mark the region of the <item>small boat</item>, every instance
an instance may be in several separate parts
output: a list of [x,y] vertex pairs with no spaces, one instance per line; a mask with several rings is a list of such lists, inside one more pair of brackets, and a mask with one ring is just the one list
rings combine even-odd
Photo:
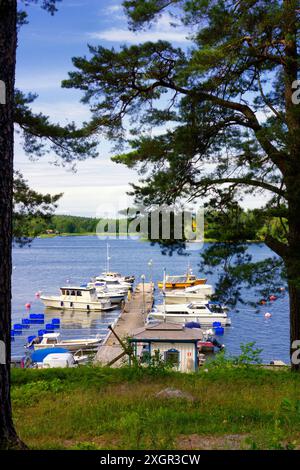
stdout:
[[93,282],[88,282],[87,286],[93,287],[97,290],[96,291],[98,299],[102,300],[109,299],[112,304],[118,304],[125,300],[126,295],[129,291],[127,289],[125,293],[124,290],[113,290],[115,289],[108,290],[105,282],[97,281]]
[[111,258],[109,252],[110,245],[107,242],[106,251],[107,249],[106,258],[106,271],[101,273],[101,275],[96,278],[97,280],[101,282],[105,282],[108,284],[113,285],[117,282],[125,288],[129,289],[132,288],[132,285],[135,280],[135,278],[133,275],[129,276],[124,276],[118,272],[116,272],[110,271],[110,262]]
[[164,297],[166,304],[180,304],[189,303],[194,301],[209,300],[214,292],[212,286],[207,284],[203,284],[181,289],[173,290],[165,292]]
[[109,299],[112,304],[119,304],[123,301],[124,301],[126,296],[124,293],[124,292],[115,291],[108,292],[99,290],[99,292],[97,289],[97,295],[98,299],[102,300]]
[[135,276],[131,275],[127,276],[124,276],[120,273],[116,272],[112,272],[106,271],[101,274],[101,276],[105,277],[108,280],[118,280],[118,281],[132,284],[135,280]]
[[158,282],[158,287],[161,289],[183,289],[189,287],[206,284],[206,279],[202,278],[196,278],[196,276],[188,272],[184,275],[179,275],[173,276],[167,275],[165,279],[165,281]]
[[26,356],[22,358],[21,368],[63,368],[76,367],[80,364],[87,364],[89,360],[89,356],[87,354],[83,354],[82,350],[72,353],[65,348],[55,347],[35,351],[30,355],[27,354]]
[[176,323],[181,323],[196,322],[202,326],[212,326],[217,321],[222,327],[231,325],[231,321],[226,312],[227,308],[218,303],[193,302],[188,304],[177,304],[165,305],[167,304],[157,305],[148,315],[147,322],[160,321],[166,321]]
[[111,290],[115,291],[116,290],[123,291],[127,292],[132,289],[132,283],[123,281],[117,278],[112,278],[103,274],[95,278],[95,282],[100,282],[105,283],[106,287],[106,289],[111,291]]
[[114,308],[111,303],[109,299],[99,300],[97,296],[96,289],[93,287],[85,286],[87,287],[75,287],[69,286],[60,288],[60,296],[41,296],[40,299],[44,304],[48,308],[63,309],[61,310],[67,309],[72,310],[74,309],[90,311],[90,310],[97,311],[103,311],[110,310]]
[[88,338],[72,339],[60,340],[60,333],[47,333],[42,336],[38,336],[33,339],[30,343],[27,343],[26,348],[32,348],[32,347],[36,350],[51,348],[64,348],[70,351],[85,350],[89,350],[97,348],[101,342],[101,338]]

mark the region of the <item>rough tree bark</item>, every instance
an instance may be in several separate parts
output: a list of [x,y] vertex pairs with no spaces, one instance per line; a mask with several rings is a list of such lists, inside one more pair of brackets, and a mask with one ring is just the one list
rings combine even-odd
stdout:
[[13,130],[14,90],[17,35],[16,27],[17,9],[16,0],[0,0],[0,83],[5,101],[0,103],[0,228],[0,340],[4,343],[6,351],[5,363],[0,365],[0,449],[23,448],[24,446],[18,437],[13,425],[10,395],[10,338],[11,316],[11,272],[12,218],[13,159],[13,147],[14,143]]
[[[294,103],[292,98],[293,84],[298,78],[298,59],[297,36],[298,32],[297,11],[298,0],[284,0],[285,18],[284,30],[285,36],[285,54],[284,73],[286,120],[289,133],[289,157],[285,163],[283,175],[285,180],[288,205],[288,221],[289,225],[288,246],[288,251],[287,255],[284,259],[288,275],[288,279],[290,302],[290,330],[291,358],[294,351],[293,346],[294,341],[300,340],[300,217],[300,119],[299,104]],[[300,364],[296,364],[292,362],[292,370],[296,371],[300,371]]]

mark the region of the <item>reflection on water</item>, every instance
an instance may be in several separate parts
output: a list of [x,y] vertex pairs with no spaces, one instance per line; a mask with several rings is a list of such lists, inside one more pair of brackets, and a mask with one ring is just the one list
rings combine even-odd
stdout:
[[60,318],[61,329],[96,329],[103,325],[107,326],[112,323],[119,313],[119,309],[115,309],[108,312],[97,312],[89,311],[91,312],[76,310],[58,310],[46,308],[44,311],[47,322],[51,322],[53,318]]
[[[96,237],[83,237],[60,237],[35,240],[31,247],[15,247],[13,254],[13,261],[15,268],[13,272],[13,323],[19,322],[28,315],[24,306],[28,301],[31,305],[30,313],[44,313],[44,307],[41,301],[34,295],[41,290],[44,294],[57,295],[59,288],[67,283],[79,285],[105,270],[106,256],[106,240],[100,240]],[[240,306],[239,312],[229,312],[232,322],[232,327],[226,329],[222,342],[231,354],[239,354],[241,343],[256,341],[258,347],[263,349],[262,357],[266,362],[277,358],[288,362],[289,354],[289,331],[288,296],[267,306],[261,307],[259,313],[248,307]],[[193,272],[199,274],[199,252],[193,250],[188,257],[179,255],[163,256],[158,246],[133,240],[117,240],[110,240],[111,269],[126,274],[134,274],[138,283],[143,273],[149,281],[150,274],[148,264],[152,258],[151,276],[155,283],[162,280],[164,266],[168,274],[183,274],[186,270],[188,263],[192,266]],[[118,309],[107,312],[63,311],[48,308],[45,314],[45,323],[51,323],[53,317],[61,319],[61,338],[77,338],[107,334],[107,327],[115,320],[119,313]],[[43,329],[44,325],[32,325],[21,337],[17,337],[13,345],[13,354],[18,355],[23,353],[27,337],[37,333],[38,329]],[[255,262],[270,256],[270,250],[262,244],[249,244],[249,250]],[[216,273],[208,278],[208,283],[214,284],[216,280]],[[253,299],[253,292],[249,291],[244,292],[244,296]],[[268,310],[273,318],[265,319],[264,315]],[[156,291],[157,300],[160,294]]]

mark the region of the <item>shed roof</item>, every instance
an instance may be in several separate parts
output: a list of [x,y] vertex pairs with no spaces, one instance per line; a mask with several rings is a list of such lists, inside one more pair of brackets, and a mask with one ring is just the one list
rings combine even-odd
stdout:
[[135,330],[131,336],[131,340],[135,342],[140,341],[173,341],[189,341],[194,342],[202,339],[203,335],[202,330],[198,329],[193,329],[185,328],[183,324],[179,324],[164,322],[160,322],[158,323],[152,324],[142,328]]

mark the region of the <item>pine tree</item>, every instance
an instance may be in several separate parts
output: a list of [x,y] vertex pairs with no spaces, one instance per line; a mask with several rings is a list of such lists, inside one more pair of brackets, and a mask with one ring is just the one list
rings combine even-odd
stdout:
[[[136,31],[151,26],[162,15],[169,15],[171,23],[185,27],[191,40],[190,47],[178,48],[165,41],[149,42],[131,46],[121,46],[118,50],[89,46],[89,57],[79,57],[72,59],[77,71],[71,73],[63,85],[84,91],[84,101],[90,103],[94,113],[94,127],[107,130],[107,135],[119,143],[125,143],[125,150],[117,155],[113,160],[139,169],[143,175],[142,184],[133,186],[135,197],[145,204],[168,203],[185,196],[193,200],[202,196],[209,197],[211,207],[233,207],[247,193],[258,194],[265,193],[269,199],[264,212],[281,221],[285,234],[283,238],[267,232],[265,242],[283,261],[287,275],[290,299],[290,341],[292,354],[294,340],[300,339],[300,131],[300,108],[298,103],[299,47],[299,2],[295,0],[128,0],[123,3],[128,15],[130,28]],[[149,136],[149,128],[160,125],[163,132]],[[129,121],[131,125],[131,136],[125,133]],[[293,369],[299,371],[299,364],[292,364]]]

